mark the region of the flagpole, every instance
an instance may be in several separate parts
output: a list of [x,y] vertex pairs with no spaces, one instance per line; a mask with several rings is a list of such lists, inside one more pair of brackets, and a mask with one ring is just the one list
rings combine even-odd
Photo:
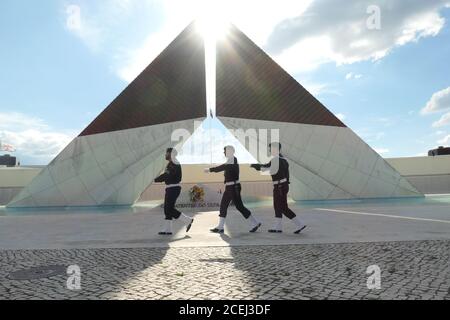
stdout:
[[212,153],[213,151],[212,144],[213,146],[212,141],[212,110],[210,110],[211,114],[211,116],[209,122],[210,139],[210,162],[211,166],[213,162],[212,158],[213,160],[213,156]]

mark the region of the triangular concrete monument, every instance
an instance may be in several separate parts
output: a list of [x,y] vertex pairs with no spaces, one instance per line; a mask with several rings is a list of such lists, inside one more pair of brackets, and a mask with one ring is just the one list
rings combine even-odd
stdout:
[[[341,121],[335,116],[236,27],[232,26],[226,38],[217,44],[217,99],[216,114],[228,129],[279,129],[283,155],[290,161],[291,174],[291,196],[296,200],[317,200],[406,197],[424,196]],[[249,138],[256,142],[256,136]],[[258,157],[253,150],[253,157]]]
[[201,121],[206,117],[205,58],[204,41],[197,31],[193,22],[73,141],[19,194],[9,203],[8,207],[100,206],[113,205],[131,205],[137,201],[141,194],[161,171],[165,165],[164,152],[166,148],[172,145],[171,136],[173,131],[180,128],[193,132],[195,120]]

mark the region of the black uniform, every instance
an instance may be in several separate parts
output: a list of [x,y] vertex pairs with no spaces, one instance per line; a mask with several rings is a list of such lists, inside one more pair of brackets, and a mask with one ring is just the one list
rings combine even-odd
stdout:
[[[233,185],[227,185],[223,194],[220,206],[220,217],[226,218],[227,214],[227,210],[231,201],[233,201],[235,205],[237,210],[241,212],[245,219],[248,219],[251,215],[251,213],[244,205],[241,198],[241,183],[237,183]],[[210,168],[210,172],[218,173],[223,171],[225,178],[225,183],[231,183],[239,181],[239,165],[237,160],[234,156],[233,163],[227,163],[220,166],[214,168]]]
[[[164,206],[164,211],[166,220],[170,220],[177,219],[181,216],[181,212],[178,211],[175,207],[176,201],[179,196],[181,192],[181,186],[175,186],[166,188]],[[170,161],[168,164],[164,173],[155,179],[155,182],[165,182],[166,185],[170,185],[179,184],[182,179],[182,172],[181,165]]]
[[[280,154],[280,156],[273,159],[267,164],[263,165],[257,164],[251,166],[259,171],[263,168],[270,168],[270,172],[272,177],[273,183],[278,182],[277,184],[274,184],[273,197],[273,201],[275,212],[275,216],[281,219],[283,214],[290,219],[296,218],[296,214],[293,211],[289,209],[287,201],[287,196],[289,192],[289,164],[287,160]],[[280,183],[280,182],[284,180],[286,181]]]

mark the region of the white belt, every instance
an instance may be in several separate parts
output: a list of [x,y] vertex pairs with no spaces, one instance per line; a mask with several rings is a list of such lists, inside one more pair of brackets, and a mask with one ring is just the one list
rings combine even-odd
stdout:
[[181,187],[181,185],[179,184],[169,184],[171,185],[166,185],[166,189],[171,188],[177,187]]
[[277,181],[273,181],[273,185],[276,185],[284,183],[288,181],[286,177],[285,179],[284,179]]
[[225,183],[226,186],[230,186],[240,184],[240,183],[239,179],[238,181],[230,182]]

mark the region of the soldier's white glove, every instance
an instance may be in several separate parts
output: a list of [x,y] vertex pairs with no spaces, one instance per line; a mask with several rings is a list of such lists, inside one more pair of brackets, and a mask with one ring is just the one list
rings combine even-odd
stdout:
[[204,173],[210,173],[210,169],[208,168],[204,168]]

